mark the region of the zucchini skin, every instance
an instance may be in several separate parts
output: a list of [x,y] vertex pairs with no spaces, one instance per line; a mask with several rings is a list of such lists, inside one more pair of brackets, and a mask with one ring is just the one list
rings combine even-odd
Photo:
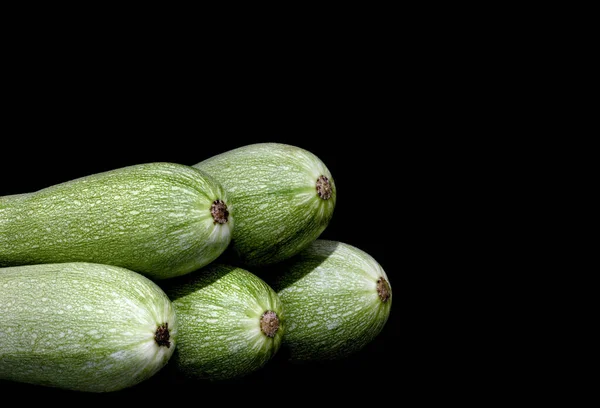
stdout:
[[[259,143],[248,145],[216,155],[193,166],[212,175],[223,186],[236,209],[236,226],[233,232],[231,247],[237,261],[246,266],[262,266],[277,263],[294,255],[320,236],[332,218],[336,202],[337,190],[331,174],[323,162],[315,154],[296,146],[278,143]],[[327,198],[320,198],[317,186],[321,177],[328,182]]]
[[287,322],[283,345],[290,351],[290,361],[309,361],[341,359],[360,350],[373,340],[381,331],[387,322],[392,304],[392,290],[386,273],[373,257],[358,248],[341,242],[318,239],[297,255],[285,262],[274,266],[269,272],[273,280],[271,285],[277,292],[285,308]]
[[[223,380],[240,378],[263,367],[279,350],[285,330],[285,318],[281,302],[275,292],[260,278],[247,270],[226,264],[213,263],[197,272],[166,282],[163,286],[174,305],[179,321],[178,346],[174,356],[175,367],[182,373],[191,378],[209,380]],[[274,312],[278,320],[268,336],[261,327],[261,318],[267,312]]]
[[[168,363],[176,347],[177,339],[177,322],[174,308],[163,290],[152,281],[138,273],[119,267],[90,263],[67,263],[30,265],[0,268],[0,379],[85,392],[111,392],[130,387],[148,379]],[[157,340],[157,331],[160,327],[162,331]],[[168,338],[163,331],[168,328]]]
[[0,197],[0,267],[32,264],[82,261],[120,266],[143,274],[153,279],[163,279],[189,273],[213,261],[226,249],[230,241],[233,224],[233,208],[227,205],[228,218],[226,223],[217,223],[210,212],[216,199],[228,203],[226,193],[212,177],[192,167],[173,163],[156,162],[129,166],[87,176],[55,185],[32,193]]

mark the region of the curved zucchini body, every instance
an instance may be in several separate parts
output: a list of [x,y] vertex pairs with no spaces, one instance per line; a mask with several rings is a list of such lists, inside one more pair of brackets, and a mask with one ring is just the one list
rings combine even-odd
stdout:
[[173,359],[178,370],[192,378],[215,380],[231,379],[241,377],[257,370],[269,361],[279,349],[284,331],[284,319],[281,303],[275,292],[262,280],[253,274],[243,269],[227,265],[214,263],[197,272],[166,282],[163,286],[171,299],[176,310],[179,323],[178,345]]
[[333,214],[337,192],[332,176],[322,161],[312,153],[298,147],[275,143],[261,143],[244,146],[212,157],[194,166],[214,176],[227,192],[236,210],[236,222],[231,245],[238,258],[243,264],[261,266],[275,263],[288,258],[297,253],[318,237],[327,226]]
[[31,193],[0,198],[0,266],[82,261],[120,266],[143,274],[154,279],[163,279],[191,272],[213,261],[225,250],[231,240],[232,210],[225,193],[217,182],[208,175],[192,167],[171,163],[148,163],[121,168],[72,180]]
[[337,241],[317,240],[298,255],[288,261],[276,266],[276,281],[271,285],[277,292],[285,308],[287,322],[283,345],[290,349],[290,357],[292,361],[337,359],[342,358],[361,349],[379,334],[388,319],[392,302],[392,293],[389,281],[383,269],[369,254],[355,247]]
[[168,362],[176,347],[177,323],[174,308],[165,293],[152,281],[139,274],[123,268],[89,263],[60,263],[0,268],[0,379],[87,392],[108,392],[130,387],[152,376]]

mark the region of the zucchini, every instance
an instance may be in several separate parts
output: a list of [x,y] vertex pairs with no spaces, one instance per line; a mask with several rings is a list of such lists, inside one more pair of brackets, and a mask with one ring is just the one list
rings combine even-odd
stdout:
[[226,190],[236,209],[236,223],[231,244],[231,251],[242,264],[261,266],[279,262],[292,256],[304,248],[324,231],[333,215],[337,192],[333,178],[323,162],[312,153],[295,146],[276,143],[259,143],[245,146],[214,156],[194,166],[212,175]]
[[129,166],[87,176],[55,185],[32,193],[0,197],[0,267],[32,264],[82,261],[120,266],[144,274],[153,279],[162,279],[189,273],[213,261],[225,250],[231,240],[232,210],[225,192],[214,179],[195,168],[179,164],[158,162]]
[[280,347],[284,331],[284,319],[281,303],[275,292],[261,279],[247,270],[229,265],[213,263],[199,271],[164,283],[163,287],[172,301],[176,311],[179,324],[178,345],[174,356],[175,368],[189,378],[212,380],[224,380],[242,377],[261,368],[276,354]]
[[0,374],[0,379],[72,390],[91,392],[110,392],[133,386],[152,376],[167,364],[176,347],[177,337],[177,323],[174,308],[163,290],[150,280],[135,272],[119,267],[91,263],[76,262],[68,263],[31,265],[0,268]]
[[307,361],[340,359],[358,351],[374,339],[380,332],[388,319],[392,303],[392,290],[385,272],[372,256],[357,248],[341,242],[324,240],[319,239],[310,244],[307,248],[290,260],[274,266],[272,287],[276,290],[285,309],[287,322],[283,345],[290,351],[290,361]]

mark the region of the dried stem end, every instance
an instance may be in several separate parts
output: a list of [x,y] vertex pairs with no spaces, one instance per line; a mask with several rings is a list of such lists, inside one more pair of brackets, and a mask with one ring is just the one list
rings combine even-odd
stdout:
[[332,196],[333,189],[331,183],[327,177],[323,175],[321,175],[317,180],[316,184],[316,188],[318,196],[322,199],[327,200]]
[[227,209],[227,206],[222,200],[218,199],[213,202],[210,211],[215,223],[223,224],[227,222],[228,220],[229,213]]
[[260,327],[262,332],[268,337],[274,337],[279,328],[280,323],[278,318],[275,312],[271,311],[265,311],[261,317],[260,322]]
[[155,339],[156,343],[160,346],[165,346],[169,349],[171,344],[170,339],[170,335],[168,327],[168,322],[166,322],[158,327],[155,333]]
[[381,277],[377,282],[377,292],[381,300],[381,301],[385,303],[391,296],[391,289],[389,284],[385,278]]

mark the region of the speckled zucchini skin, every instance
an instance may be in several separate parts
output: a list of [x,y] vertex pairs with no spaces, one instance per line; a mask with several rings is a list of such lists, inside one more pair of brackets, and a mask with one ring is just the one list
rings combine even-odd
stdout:
[[304,248],[324,231],[332,217],[336,202],[337,190],[331,174],[323,162],[313,153],[295,146],[276,143],[257,143],[237,148],[212,157],[194,166],[213,176],[226,190],[231,201],[235,205],[236,222],[231,245],[234,252],[243,265],[254,266],[263,266],[279,262],[292,256]]
[[[201,270],[183,277],[164,282],[163,287],[173,303],[179,320],[179,330],[178,345],[174,358],[175,365],[179,371],[193,378],[212,380],[222,380],[242,377],[257,370],[267,363],[279,349],[285,329],[285,318],[281,303],[276,293],[261,279],[245,269],[223,264],[213,263]],[[268,321],[262,316],[269,312],[275,313],[276,319],[269,325],[262,327]]]
[[228,204],[226,193],[212,177],[192,167],[173,163],[147,163],[112,170],[61,183],[32,193],[0,197],[0,266],[81,261],[121,266],[143,274],[153,279],[163,279],[188,273],[208,264],[218,257],[230,243],[233,224],[233,207],[227,205],[227,221],[223,223],[216,222],[211,212],[216,199]]
[[110,392],[133,386],[150,377],[167,364],[177,346],[177,322],[174,308],[165,293],[154,283],[142,275],[120,267],[88,263],[61,263],[0,268],[0,379],[87,392]]
[[392,306],[392,292],[388,278],[383,269],[372,256],[357,248],[341,242],[324,240],[316,240],[296,256],[285,262],[274,266],[272,287],[277,291],[286,312],[286,330],[284,338],[284,346],[289,348],[291,361],[298,361],[336,359],[342,358],[361,349],[375,338],[386,324]]

